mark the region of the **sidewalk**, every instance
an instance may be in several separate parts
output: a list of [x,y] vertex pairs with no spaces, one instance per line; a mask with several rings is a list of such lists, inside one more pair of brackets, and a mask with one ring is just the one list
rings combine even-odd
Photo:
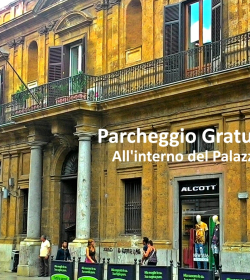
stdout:
[[48,280],[51,278],[49,277],[29,277],[21,276],[17,276],[17,273],[5,272],[0,272],[0,280],[28,280],[26,279],[31,280]]

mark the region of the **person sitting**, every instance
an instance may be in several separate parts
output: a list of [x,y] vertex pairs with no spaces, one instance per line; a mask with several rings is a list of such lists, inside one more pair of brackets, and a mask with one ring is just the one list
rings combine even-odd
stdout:
[[68,247],[68,243],[65,239],[62,244],[62,247],[59,249],[58,250],[56,258],[56,260],[62,260],[64,261],[71,260],[71,257],[69,251],[67,247]]

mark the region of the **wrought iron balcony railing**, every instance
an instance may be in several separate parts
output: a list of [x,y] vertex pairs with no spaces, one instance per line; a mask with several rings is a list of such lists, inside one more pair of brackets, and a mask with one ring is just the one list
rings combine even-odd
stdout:
[[84,74],[80,74],[59,80],[30,89],[39,101],[39,105],[26,90],[13,95],[11,103],[1,105],[1,109],[0,124],[11,122],[14,116],[76,100],[85,100],[97,102],[101,102],[117,98],[162,86],[206,75],[211,75],[223,71],[238,68],[249,64],[250,60],[249,50],[250,36],[249,32],[215,42],[209,43],[187,50],[161,58],[133,66],[100,76],[92,76]]

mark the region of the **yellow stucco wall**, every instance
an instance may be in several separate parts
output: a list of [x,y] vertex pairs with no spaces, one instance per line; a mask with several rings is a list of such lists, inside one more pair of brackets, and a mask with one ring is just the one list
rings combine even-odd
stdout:
[[[44,149],[42,232],[46,232],[55,244],[59,243],[60,215],[60,178],[62,165],[70,148],[59,143],[54,136],[55,131],[65,133],[64,127],[69,126],[74,132],[76,124],[79,131],[86,129],[96,133],[98,127],[104,126],[111,130],[124,131],[145,125],[148,132],[157,124],[163,129],[177,130],[181,127],[187,128],[207,126],[211,124],[218,125],[220,131],[249,131],[250,124],[247,111],[239,115],[239,110],[248,110],[250,105],[247,96],[249,73],[243,70],[224,74],[209,81],[204,78],[181,85],[153,91],[144,96],[128,97],[123,101],[113,101],[105,105],[89,107],[79,102],[69,108],[62,106],[61,110],[53,109],[45,113],[38,113],[33,116],[26,116],[19,119],[20,125],[12,125],[1,130],[1,146],[0,150],[2,165],[0,186],[7,186],[9,177],[13,177],[16,183],[14,191],[20,194],[20,189],[28,187],[29,163],[29,154],[28,135],[31,134],[30,124],[44,125],[40,131],[34,131],[35,138],[47,135],[52,139]],[[219,173],[224,175],[224,193],[225,217],[224,240],[232,245],[250,242],[249,203],[237,200],[237,192],[248,190],[250,186],[249,163],[191,163],[185,162],[178,164],[164,162],[154,163],[117,163],[110,160],[116,150],[133,149],[140,151],[166,152],[165,148],[149,144],[99,144],[93,141],[92,152],[92,201],[91,232],[94,237],[98,237],[99,227],[102,239],[108,243],[116,239],[119,245],[128,242],[124,236],[124,207],[117,199],[124,200],[123,179],[142,177],[142,235],[147,235],[160,242],[163,248],[171,248],[173,240],[173,190],[170,181],[175,177]],[[77,26],[64,32],[51,31],[40,35],[37,30],[44,25],[44,19],[57,20],[57,24],[67,16],[67,10],[61,9],[47,10],[28,23],[24,29],[9,28],[7,23],[0,25],[0,30],[5,35],[0,47],[7,48],[7,43],[24,35],[24,41],[19,45],[8,49],[10,62],[26,82],[29,82],[29,56],[28,49],[31,42],[35,41],[38,46],[38,85],[46,84],[48,77],[48,47],[53,46],[65,45],[87,37],[87,73],[95,76],[161,57],[163,53],[163,5],[176,3],[180,1],[142,1],[142,36],[141,57],[139,61],[126,62],[126,9],[130,1],[125,0],[109,9],[96,12],[91,1],[76,1],[74,10],[91,14],[93,21],[89,26]],[[248,14],[249,4],[245,1],[236,2],[229,0],[223,3],[223,33],[225,37],[239,34],[249,30]],[[9,200],[2,200],[1,242],[10,243],[21,234],[22,205],[20,199],[11,196]],[[0,66],[6,66],[5,102],[11,101],[11,95],[20,87],[20,82],[8,65],[1,59]],[[231,149],[235,152],[249,150],[249,146],[232,144],[227,146],[219,145],[218,149],[225,152]],[[181,151],[177,149],[169,150],[176,153]],[[16,23],[23,26],[22,19]],[[105,201],[105,194],[108,194],[108,202]],[[244,227],[240,226],[244,219]]]

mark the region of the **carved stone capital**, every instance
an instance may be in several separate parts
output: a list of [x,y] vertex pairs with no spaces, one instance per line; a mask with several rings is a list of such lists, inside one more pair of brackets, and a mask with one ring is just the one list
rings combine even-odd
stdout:
[[110,7],[109,6],[107,3],[103,3],[99,2],[95,4],[95,9],[97,12],[102,10],[106,10]]
[[47,33],[48,31],[47,27],[45,25],[43,26],[38,29],[38,33],[41,35],[43,35]]
[[15,40],[14,39],[10,41],[7,43],[7,44],[9,48],[14,48],[16,44]]
[[48,31],[52,31],[57,21],[55,20],[48,23],[50,24],[47,25],[47,29]]
[[121,2],[121,0],[110,0],[109,3],[110,7],[117,5],[119,5]]
[[24,42],[24,36],[21,36],[16,39],[15,40],[16,46],[22,45]]
[[55,133],[57,134],[54,134],[55,137],[59,139],[60,145],[64,146],[62,147],[73,148],[78,145],[78,144],[77,140],[72,136],[74,135],[70,135]]

